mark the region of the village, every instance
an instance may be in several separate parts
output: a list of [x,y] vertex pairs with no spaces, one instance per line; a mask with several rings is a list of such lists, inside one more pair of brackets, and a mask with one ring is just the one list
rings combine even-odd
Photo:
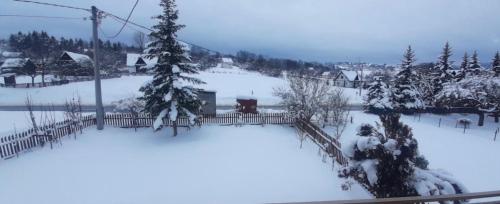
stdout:
[[[483,51],[469,46],[465,53],[460,53],[462,44],[443,41],[436,57],[421,60],[426,54],[417,42],[400,48],[394,63],[373,63],[356,60],[332,62],[268,56],[255,51],[218,51],[178,37],[194,25],[184,23],[179,15],[190,8],[176,0],[158,0],[154,7],[159,9],[150,27],[136,22],[140,17],[132,17],[137,5],[151,4],[137,0],[126,18],[95,6],[88,8],[50,2],[15,0],[10,5],[32,5],[38,7],[77,10],[91,16],[83,19],[87,24],[92,23],[92,38],[61,36],[56,32],[41,30],[12,31],[6,36],[0,36],[0,182],[0,203],[233,203],[441,203],[498,202],[500,198],[500,160],[496,155],[500,155],[500,52],[488,53],[486,62]],[[119,41],[109,37],[103,22],[107,18],[121,26],[116,36],[130,31],[128,41]],[[41,16],[27,16],[36,19]]]

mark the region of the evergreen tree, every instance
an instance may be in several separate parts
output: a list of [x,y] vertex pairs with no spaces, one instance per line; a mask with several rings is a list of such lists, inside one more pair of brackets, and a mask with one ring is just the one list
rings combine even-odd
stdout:
[[445,45],[437,63],[435,69],[436,70],[435,77],[433,81],[434,90],[433,93],[436,94],[440,91],[442,90],[444,82],[445,83],[450,82],[452,78],[451,73],[450,75],[448,71],[451,69],[451,64],[450,59],[452,55],[452,51],[450,46],[448,42]]
[[480,64],[478,54],[475,50],[471,58],[471,62],[468,69],[470,74],[472,75],[476,75],[480,74],[481,70],[483,69],[481,65]]
[[192,125],[202,104],[198,97],[196,89],[191,86],[186,86],[187,83],[196,84],[204,83],[201,80],[187,76],[186,74],[197,74],[197,69],[189,63],[185,63],[190,60],[184,50],[182,45],[178,42],[176,33],[185,26],[177,24],[178,14],[174,0],[162,0],[160,5],[163,9],[163,13],[155,18],[159,20],[159,23],[153,27],[153,31],[150,35],[152,41],[148,46],[147,57],[151,58],[157,58],[158,62],[154,68],[154,77],[152,81],[140,89],[145,94],[140,99],[145,101],[145,111],[157,117],[154,125],[155,131],[161,128],[163,119],[167,117],[173,122],[173,135],[177,136],[177,119],[181,116],[189,116]]
[[415,56],[414,52],[409,45],[403,57],[402,64],[402,69],[397,75],[394,83],[394,87],[392,91],[392,101],[394,109],[399,112],[412,113],[423,108],[424,104],[422,99],[422,95],[415,85],[418,81],[418,77],[413,68],[415,60]]
[[386,113],[392,111],[393,107],[392,108],[391,94],[389,89],[387,85],[379,79],[376,79],[376,81],[372,83],[368,89],[368,92],[365,98],[365,107],[369,112],[378,114],[382,113]]
[[467,52],[465,52],[463,58],[462,57],[462,62],[460,66],[460,71],[457,75],[456,77],[456,81],[460,81],[460,80],[464,79],[469,71],[469,57]]
[[[412,129],[407,125],[400,122],[400,115],[396,114],[384,114],[380,116],[382,127],[377,124],[377,129],[369,124],[363,124],[358,130],[357,139],[352,142],[347,144],[344,148],[344,154],[349,160],[349,166],[342,168],[339,172],[339,177],[346,178],[353,178],[364,184],[374,193],[377,198],[416,196],[445,195],[451,194],[466,193],[467,189],[458,181],[441,170],[439,171],[428,169],[428,161],[421,155],[419,155],[417,140],[413,136]],[[462,200],[454,203],[464,203]]]
[[492,70],[494,74],[495,77],[499,77],[500,75],[500,52],[498,51],[497,51],[494,57],[492,65]]

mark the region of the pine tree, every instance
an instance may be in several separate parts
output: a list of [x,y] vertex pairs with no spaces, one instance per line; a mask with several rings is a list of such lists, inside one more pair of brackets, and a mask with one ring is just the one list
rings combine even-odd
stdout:
[[471,62],[468,69],[470,74],[473,75],[478,75],[481,71],[483,69],[481,65],[480,64],[478,54],[475,50],[471,58]]
[[378,114],[385,113],[392,111],[393,107],[392,108],[391,94],[389,89],[387,85],[379,79],[376,80],[376,81],[372,83],[368,89],[368,92],[365,99],[365,107],[369,112]]
[[465,52],[463,58],[462,57],[462,62],[460,66],[460,71],[457,75],[456,77],[456,81],[460,81],[465,78],[469,70],[469,57],[467,52]]
[[452,51],[450,46],[448,42],[447,42],[444,47],[442,52],[436,65],[436,75],[433,81],[434,89],[434,94],[436,94],[440,91],[442,90],[444,82],[445,83],[450,82],[452,78],[451,73],[450,75],[448,71],[451,69],[451,64],[450,59],[452,55]]
[[412,113],[423,108],[424,104],[422,99],[422,95],[415,85],[418,81],[418,77],[414,70],[415,55],[410,45],[406,51],[403,58],[402,63],[402,70],[397,74],[394,85],[392,96],[392,102],[395,110],[401,112]]
[[159,23],[153,27],[153,31],[150,35],[152,41],[148,46],[147,57],[151,58],[157,58],[158,62],[154,68],[154,77],[152,81],[140,89],[145,94],[140,99],[145,101],[145,111],[157,117],[154,125],[155,131],[161,128],[163,119],[168,117],[173,123],[173,135],[177,136],[177,119],[181,116],[188,116],[193,125],[196,118],[196,114],[201,106],[201,102],[198,97],[197,91],[191,86],[185,84],[199,84],[204,83],[200,80],[186,75],[189,74],[197,74],[197,68],[189,63],[190,59],[184,50],[182,45],[178,42],[176,33],[185,26],[176,23],[178,16],[178,11],[176,8],[175,0],[162,0],[160,5],[163,9],[163,13],[155,18],[159,20]]
[[500,52],[498,51],[497,51],[494,57],[492,65],[492,70],[494,74],[495,77],[499,77],[500,75]]

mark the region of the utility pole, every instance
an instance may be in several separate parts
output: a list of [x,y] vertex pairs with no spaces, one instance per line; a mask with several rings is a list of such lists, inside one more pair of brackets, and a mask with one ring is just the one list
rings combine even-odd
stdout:
[[94,58],[94,68],[95,86],[96,108],[96,120],[97,130],[103,130],[104,128],[104,110],[102,102],[101,81],[100,75],[100,71],[98,57],[99,42],[98,35],[98,26],[99,20],[97,7],[93,6],[91,8],[92,15],[93,37],[93,44],[94,52],[93,50]]

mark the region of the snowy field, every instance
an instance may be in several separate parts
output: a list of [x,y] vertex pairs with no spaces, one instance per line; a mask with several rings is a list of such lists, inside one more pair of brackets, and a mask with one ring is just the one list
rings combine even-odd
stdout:
[[[495,143],[493,140],[496,128],[500,127],[500,123],[494,123],[493,118],[488,117],[484,127],[477,127],[478,115],[466,115],[454,114],[445,116],[429,114],[423,114],[419,122],[418,117],[410,116],[402,116],[402,122],[413,128],[413,133],[419,144],[420,153],[424,155],[429,161],[429,168],[436,169],[443,169],[454,175],[460,181],[472,192],[490,191],[500,189],[500,135]],[[347,128],[341,139],[342,144],[350,142],[355,134],[358,127],[363,123],[368,123],[374,125],[374,121],[379,121],[378,116],[364,113],[359,111],[351,112],[354,119],[354,124],[350,124]],[[462,128],[455,128],[456,121],[460,118],[468,118],[473,121],[471,128],[466,130],[465,135]],[[438,127],[440,117],[442,120],[441,127]],[[332,131],[329,127],[326,132]]]
[[[281,100],[273,95],[273,88],[280,87],[286,87],[287,83],[285,79],[266,76],[256,72],[250,72],[234,66],[232,69],[220,68],[214,68],[201,72],[197,77],[208,83],[200,87],[209,90],[217,91],[217,105],[234,105],[237,96],[253,96],[257,98],[260,105],[276,105]],[[22,105],[27,95],[31,95],[35,102],[41,104],[51,104],[62,105],[77,94],[81,96],[82,100],[85,105],[90,105],[95,104],[94,83],[93,81],[71,83],[66,85],[40,88],[23,89],[17,88],[0,88],[0,105]],[[124,76],[120,78],[102,80],[103,102],[108,105],[115,101],[133,96],[140,96],[139,88],[148,81],[152,79],[152,76]],[[351,103],[356,104],[361,103],[361,97],[356,94],[359,90],[346,88],[344,93],[351,99]]]
[[[31,127],[31,123],[29,117],[29,112],[25,111],[0,111],[0,137],[5,136],[16,132],[21,132],[26,130]],[[53,115],[56,117],[56,121],[64,121],[64,112],[60,112],[56,111]],[[33,112],[38,121],[44,117],[42,112]]]
[[67,139],[53,150],[46,148],[23,154],[20,157],[0,162],[0,203],[18,204],[31,203],[72,204],[95,203],[107,203],[111,204],[126,203],[258,203],[369,198],[369,195],[360,186],[354,185],[352,191],[342,191],[340,187],[342,181],[337,176],[330,163],[323,163],[318,155],[318,148],[311,142],[306,142],[303,148],[299,150],[299,143],[294,129],[286,126],[250,126],[240,127],[205,126],[200,129],[196,128],[188,132],[181,131],[179,137],[171,137],[171,129],[156,133],[149,129],[140,129],[136,134],[133,130],[107,128],[101,133],[89,128],[75,140]]

